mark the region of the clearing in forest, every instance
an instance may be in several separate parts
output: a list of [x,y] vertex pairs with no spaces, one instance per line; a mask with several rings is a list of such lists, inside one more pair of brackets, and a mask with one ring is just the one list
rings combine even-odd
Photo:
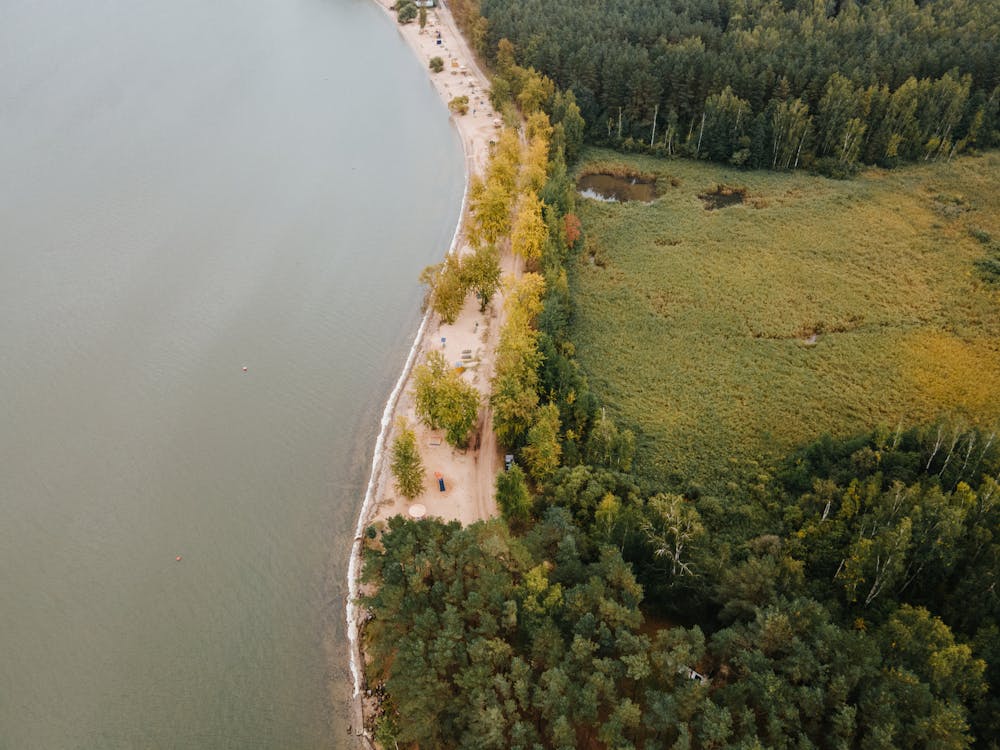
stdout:
[[[985,427],[1000,424],[1000,284],[988,282],[976,264],[1000,254],[1000,152],[964,158],[946,164],[869,171],[850,181],[837,181],[809,175],[747,172],[694,162],[667,161],[592,150],[580,168],[617,161],[634,170],[658,175],[659,197],[652,203],[606,203],[580,198],[578,209],[588,239],[571,276],[577,311],[572,329],[578,357],[591,385],[621,425],[637,432],[639,473],[647,479],[722,488],[735,477],[761,471],[772,458],[825,433],[843,436],[880,425],[892,427],[947,418]],[[742,199],[707,210],[705,198],[721,191]]]

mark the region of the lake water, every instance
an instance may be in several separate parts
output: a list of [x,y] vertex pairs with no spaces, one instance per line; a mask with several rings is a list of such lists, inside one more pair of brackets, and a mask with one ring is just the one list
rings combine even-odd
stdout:
[[419,320],[418,270],[443,256],[457,219],[464,181],[460,144],[420,65],[380,10],[367,0],[0,0],[0,749],[181,748],[353,748],[347,733],[350,680],[343,612],[348,554],[382,406],[396,378]]

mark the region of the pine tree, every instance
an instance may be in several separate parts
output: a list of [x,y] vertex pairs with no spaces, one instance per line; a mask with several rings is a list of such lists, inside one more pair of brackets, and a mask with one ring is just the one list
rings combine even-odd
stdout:
[[397,491],[406,498],[412,499],[422,492],[426,472],[417,446],[415,434],[404,417],[400,417],[397,423],[397,436],[393,446],[391,467],[396,483]]

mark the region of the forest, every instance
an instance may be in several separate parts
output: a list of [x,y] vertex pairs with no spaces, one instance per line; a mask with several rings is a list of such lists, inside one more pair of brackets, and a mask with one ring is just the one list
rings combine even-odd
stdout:
[[520,535],[501,520],[464,527],[394,518],[382,537],[383,551],[369,557],[365,575],[381,587],[368,603],[375,616],[367,625],[379,688],[389,696],[379,734],[383,742],[432,748],[947,748],[996,747],[1000,709],[996,696],[1000,650],[996,578],[1000,565],[1000,489],[995,478],[963,481],[1000,470],[996,449],[978,433],[955,434],[942,430],[875,433],[847,441],[824,440],[792,457],[773,480],[723,500],[664,494],[643,497],[624,473],[598,465],[565,466],[544,483]]
[[483,55],[496,64],[507,39],[518,63],[550,77],[558,88],[573,95],[587,124],[588,142],[663,155],[682,155],[755,168],[790,169],[805,167],[838,176],[850,175],[860,163],[891,166],[901,162],[946,159],[958,152],[1000,144],[1000,0],[673,0],[655,3],[627,0],[459,0],[450,4]]
[[[515,462],[496,477],[496,499],[502,517],[470,526],[394,516],[384,528],[369,527],[363,572],[367,687],[379,700],[372,733],[382,747],[743,750],[1000,748],[1000,444],[996,429],[945,420],[921,426],[876,427],[853,436],[820,436],[722,484],[704,488],[682,476],[658,483],[636,471],[636,435],[609,415],[577,360],[572,322],[577,311],[567,272],[591,247],[577,212],[575,184],[568,165],[584,145],[584,119],[575,98],[535,68],[519,64],[510,45],[499,45],[494,97],[507,119],[524,125],[501,132],[485,175],[470,186],[468,236],[489,257],[507,247],[525,263],[526,272],[508,284],[490,397],[494,432]],[[429,306],[443,318],[466,293],[486,296],[473,267],[448,262],[425,271]],[[472,39],[483,40],[491,27],[460,2],[456,10]],[[413,446],[406,443],[393,455],[407,459]]]

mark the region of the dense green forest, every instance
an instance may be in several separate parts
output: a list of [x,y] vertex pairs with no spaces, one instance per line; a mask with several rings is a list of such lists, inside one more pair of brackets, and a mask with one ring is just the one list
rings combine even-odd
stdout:
[[459,0],[451,4],[484,55],[495,63],[500,40],[512,41],[516,62],[551,77],[559,88],[573,94],[587,123],[589,141],[662,154],[681,154],[752,167],[785,169],[810,166],[832,174],[848,174],[857,162],[890,166],[901,161],[944,159],[961,150],[1000,144],[1000,0],[672,0],[654,3],[632,0]]
[[1000,462],[989,436],[935,430],[869,434],[852,441],[823,441],[790,458],[780,472],[727,498],[642,495],[627,475],[599,465],[560,468],[535,501],[529,531],[517,538],[501,520],[468,527],[394,519],[383,537],[384,551],[369,555],[366,576],[381,587],[368,603],[376,617],[366,626],[376,670],[368,673],[388,693],[380,736],[426,748],[941,748],[996,747],[1000,706],[996,696],[1000,647],[997,577],[1000,566],[1000,489],[995,478]]

